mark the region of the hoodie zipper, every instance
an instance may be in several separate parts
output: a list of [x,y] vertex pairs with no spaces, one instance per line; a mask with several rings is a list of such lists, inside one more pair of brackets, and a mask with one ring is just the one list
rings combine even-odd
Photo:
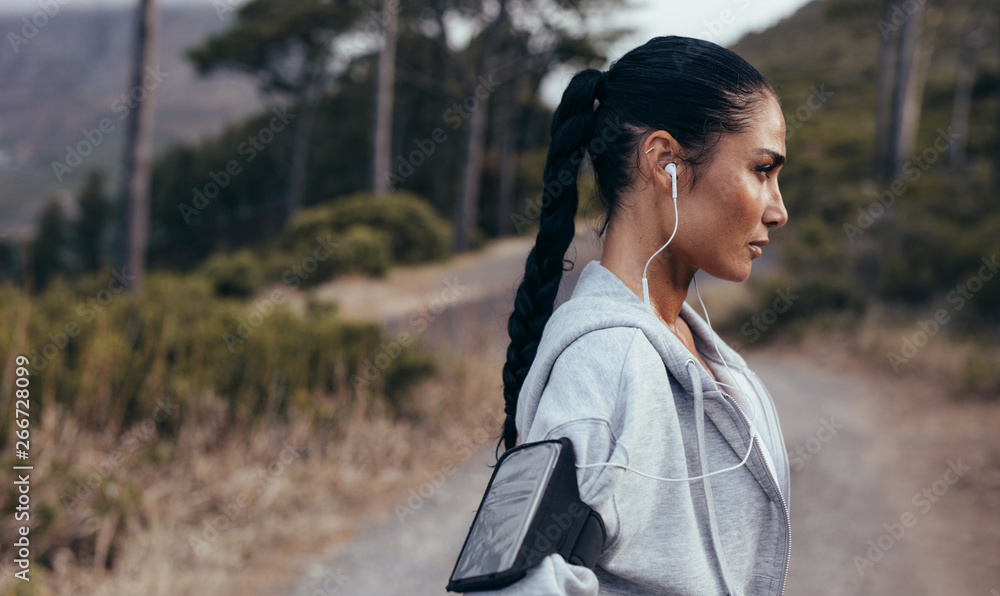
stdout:
[[[786,565],[781,587],[781,592],[783,592],[786,583],[790,562],[790,549],[791,533],[790,528],[791,524],[790,519],[790,510],[779,487],[779,496],[781,496],[783,504],[786,510],[786,522],[789,528],[787,546]],[[786,449],[780,422],[776,426],[780,443],[782,449]],[[789,477],[789,490],[790,488],[791,472],[788,463],[787,453],[784,459],[786,477]],[[755,377],[760,385],[767,391],[758,375],[751,369],[747,368],[746,370]]]
[[[785,516],[787,532],[786,539],[786,554],[783,575],[778,594],[783,594],[787,578],[790,562],[791,542],[790,519],[790,512],[778,482],[776,470],[768,462],[767,458],[760,456],[774,484],[782,505],[783,512]],[[724,397],[732,404],[742,417],[747,425],[749,430],[750,424],[750,420],[737,401],[731,396],[725,392],[721,392]],[[758,451],[762,451],[763,447],[758,433],[754,433],[752,440],[757,446]],[[779,425],[779,437],[784,445]]]

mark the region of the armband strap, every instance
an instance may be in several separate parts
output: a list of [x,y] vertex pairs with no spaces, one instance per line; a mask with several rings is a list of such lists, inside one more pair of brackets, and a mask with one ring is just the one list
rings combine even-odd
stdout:
[[506,451],[497,463],[447,586],[447,591],[464,592],[500,589],[522,578],[529,570],[550,554],[558,553],[569,563],[593,569],[606,541],[606,530],[600,514],[580,499],[572,441],[566,438],[523,444]]

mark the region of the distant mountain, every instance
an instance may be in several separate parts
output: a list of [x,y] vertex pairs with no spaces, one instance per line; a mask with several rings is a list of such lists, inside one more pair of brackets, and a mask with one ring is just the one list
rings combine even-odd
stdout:
[[[127,78],[133,35],[133,11],[129,8],[75,9],[64,7],[51,17],[34,19],[41,27],[32,24],[31,14],[0,16],[0,231],[16,237],[26,235],[46,197],[77,187],[90,167],[102,167],[116,185],[125,127],[124,116],[145,92],[137,89],[130,100]],[[168,6],[160,9],[159,73],[148,78],[149,87],[155,87],[155,142],[158,150],[176,141],[193,141],[220,130],[226,123],[263,107],[252,81],[237,75],[216,75],[203,79],[197,76],[184,56],[184,51],[227,25],[210,5],[200,6]],[[66,146],[81,149],[81,163],[68,173],[52,163],[76,163]],[[104,118],[105,131],[99,129]]]

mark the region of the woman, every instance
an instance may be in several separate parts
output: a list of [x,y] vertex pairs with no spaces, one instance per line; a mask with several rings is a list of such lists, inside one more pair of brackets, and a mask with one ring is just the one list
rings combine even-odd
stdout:
[[[769,231],[788,220],[776,180],[785,156],[785,124],[776,95],[762,75],[733,52],[708,42],[682,37],[659,37],[624,55],[605,72],[587,69],[573,76],[555,113],[544,177],[546,191],[536,244],[530,254],[508,326],[511,340],[503,373],[506,417],[503,435],[504,447],[567,436],[575,449],[580,497],[602,516],[608,535],[594,570],[569,564],[555,553],[498,594],[782,594],[789,560],[788,463],[775,409],[769,393],[739,355],[727,346],[684,300],[697,270],[724,280],[745,281],[767,242]],[[583,147],[590,156],[606,214],[600,233],[605,238],[601,258],[585,265],[571,298],[552,313],[578,204],[576,181]]]

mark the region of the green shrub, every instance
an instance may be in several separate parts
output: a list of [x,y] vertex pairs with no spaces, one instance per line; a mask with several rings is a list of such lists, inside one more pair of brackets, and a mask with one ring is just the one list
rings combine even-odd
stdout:
[[265,280],[265,269],[259,258],[252,251],[244,249],[231,254],[216,254],[208,258],[195,272],[205,277],[209,282],[218,296],[242,298],[247,298],[253,295],[263,284]]
[[267,281],[281,281],[295,288],[309,288],[348,273],[358,273],[381,278],[388,270],[392,263],[390,239],[388,233],[363,224],[355,224],[338,234],[321,233],[322,243],[316,238],[309,240],[303,236],[291,248],[283,248],[279,245],[260,250],[260,258]]
[[[228,402],[232,420],[247,424],[311,407],[309,400],[295,398],[320,393],[336,395],[344,408],[359,394],[351,378],[378,354],[385,337],[378,323],[343,319],[332,309],[311,309],[306,317],[296,315],[286,304],[262,297],[250,303],[216,298],[210,281],[203,277],[151,273],[139,295],[117,293],[103,303],[56,288],[29,299],[10,285],[0,286],[0,357],[8,361],[18,353],[30,357],[32,395],[40,399],[39,409],[56,402],[80,427],[114,432],[151,415],[158,399],[180,405],[159,427],[169,436],[197,409],[201,395],[216,395]],[[367,384],[376,400],[404,394],[408,386],[434,370],[429,353],[410,345],[381,370],[378,379]],[[9,439],[12,426],[9,412],[0,414],[0,445]],[[0,369],[0,387],[14,386]],[[395,398],[386,401],[393,413]],[[23,332],[24,342],[12,344]]]
[[448,222],[438,216],[427,201],[415,195],[404,192],[398,192],[378,198],[369,193],[357,194],[335,200],[327,204],[302,210],[296,214],[283,232],[281,240],[282,245],[289,248],[315,242],[316,238],[325,234],[340,235],[353,226],[363,224],[388,234],[392,263],[411,264],[440,260],[449,255],[451,244],[451,230]]

